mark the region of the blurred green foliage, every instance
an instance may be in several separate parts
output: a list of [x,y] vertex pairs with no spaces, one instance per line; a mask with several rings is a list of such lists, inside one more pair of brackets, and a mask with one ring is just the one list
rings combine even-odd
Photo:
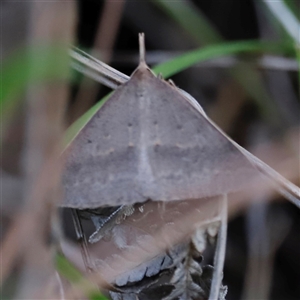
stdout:
[[99,290],[99,289],[86,279],[63,255],[59,254],[57,254],[55,258],[55,263],[57,271],[65,278],[71,283],[75,285],[75,286],[79,286],[83,289],[90,300],[108,300]]
[[39,46],[35,47],[30,50],[26,49],[21,49],[12,55],[9,59],[5,61],[2,67],[0,102],[2,111],[1,118],[1,122],[6,121],[17,107],[29,86],[39,84],[46,81],[51,82],[57,82],[60,80],[67,80],[68,76],[68,71],[69,58],[64,47],[55,46],[47,46]]

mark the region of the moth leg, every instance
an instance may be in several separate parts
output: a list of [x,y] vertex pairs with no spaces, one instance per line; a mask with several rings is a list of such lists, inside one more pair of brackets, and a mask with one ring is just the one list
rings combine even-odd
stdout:
[[221,209],[220,214],[221,220],[221,224],[218,231],[216,249],[214,259],[214,268],[211,286],[209,300],[215,300],[222,299],[225,297],[227,289],[224,286],[223,297],[220,293],[222,287],[223,271],[225,256],[226,245],[227,233],[227,194],[223,194],[225,195],[220,199],[220,207]]
[[84,263],[85,266],[88,271],[88,272],[92,272],[94,269],[93,270],[93,265],[89,254],[87,241],[83,231],[81,222],[79,217],[78,212],[76,209],[70,209],[72,210],[72,214],[75,230],[77,238],[80,244],[82,256]]
[[126,217],[131,216],[134,212],[135,208],[131,205],[123,205],[119,207],[113,212],[103,221],[99,222],[98,220],[97,222],[97,217],[95,218],[92,217],[92,220],[96,228],[95,232],[89,237],[89,243],[95,243],[99,241],[104,237],[108,235],[116,225],[118,225],[126,219]]

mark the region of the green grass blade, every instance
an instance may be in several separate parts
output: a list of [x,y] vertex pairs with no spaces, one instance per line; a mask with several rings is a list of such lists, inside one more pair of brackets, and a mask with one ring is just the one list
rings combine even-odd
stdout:
[[83,277],[83,275],[61,254],[57,254],[55,257],[55,263],[57,271],[64,277],[73,283],[77,283],[81,281]]
[[287,47],[291,48],[287,45],[280,45],[272,43],[268,43],[260,42],[255,40],[253,41],[248,41],[226,42],[220,44],[214,45],[209,46],[188,52],[180,56],[154,67],[153,70],[156,73],[162,73],[163,76],[167,78],[188,68],[200,62],[219,57],[228,55],[232,55],[244,53],[263,53],[267,52],[274,53],[282,53]]
[[64,137],[64,143],[65,147],[73,140],[80,131],[89,121],[93,116],[102,106],[105,103],[112,93],[110,93],[104,97],[87,111],[70,126],[67,130]]
[[[227,55],[235,55],[245,53],[272,53],[281,54],[287,50],[294,50],[293,45],[287,44],[278,44],[255,41],[247,41],[227,42],[216,45],[207,46],[207,47],[189,52],[172,60],[166,62],[154,68],[154,72],[158,73],[162,73],[163,76],[167,78],[194,65],[199,62]],[[240,63],[236,67],[231,69],[230,73],[244,88],[257,104],[261,113],[265,120],[266,120],[275,126],[277,126],[280,121],[278,113],[271,100],[261,81],[261,77],[255,69],[245,64]]]

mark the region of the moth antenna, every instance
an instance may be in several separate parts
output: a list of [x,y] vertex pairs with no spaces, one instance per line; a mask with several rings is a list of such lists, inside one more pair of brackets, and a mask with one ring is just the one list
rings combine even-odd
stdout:
[[144,33],[139,33],[139,48],[140,60],[140,64],[146,64],[145,57],[145,37]]

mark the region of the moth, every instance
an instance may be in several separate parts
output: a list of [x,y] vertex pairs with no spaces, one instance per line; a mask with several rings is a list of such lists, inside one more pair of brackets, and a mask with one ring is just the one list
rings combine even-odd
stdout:
[[[66,151],[65,170],[63,174],[63,182],[65,194],[63,206],[73,209],[78,238],[84,239],[80,219],[88,214],[96,228],[85,242],[84,253],[87,265],[93,269],[98,269],[88,256],[88,249],[93,243],[102,254],[107,244],[103,244],[107,238],[113,238],[116,249],[114,255],[130,260],[130,255],[123,251],[130,249],[144,236],[150,237],[156,234],[155,230],[146,230],[159,221],[166,221],[170,214],[183,213],[182,203],[188,206],[187,216],[201,207],[201,203],[216,201],[226,202],[225,195],[243,189],[259,177],[264,177],[273,182],[278,190],[290,200],[299,206],[298,198],[299,188],[285,181],[282,177],[229,138],[209,119],[196,101],[186,93],[177,88],[174,84],[156,76],[146,64],[145,60],[144,37],[140,34],[140,63],[127,82],[120,85],[71,143]],[[223,226],[219,231],[218,238],[222,241],[217,250],[223,258],[216,268],[217,275],[213,279],[213,283],[216,287],[215,292],[210,294],[211,299],[215,299],[219,295],[226,237],[226,217],[223,209],[219,215],[219,219],[214,219],[214,213],[207,215],[212,219],[221,221]],[[147,277],[147,269],[157,265],[152,260],[161,258],[159,251],[155,249],[148,264],[128,275],[126,280]],[[145,204],[145,212],[155,211],[156,219],[137,221],[136,215],[143,214]],[[127,226],[133,233],[135,225],[148,233],[140,236],[120,232]],[[185,231],[190,234],[197,219],[190,218],[189,226]],[[109,257],[111,262],[112,253],[108,253],[106,257],[98,258],[102,263]],[[151,208],[152,203],[167,203],[160,209],[156,204]],[[177,262],[175,273],[180,271],[181,262]],[[156,275],[165,270],[156,267]],[[176,286],[170,293],[171,298],[177,290]],[[179,242],[177,235],[172,242]],[[177,219],[173,217],[171,222],[176,223]],[[180,225],[177,229],[184,227],[184,222]],[[179,205],[174,207],[174,200]]]
[[131,205],[138,202],[142,203],[150,199],[154,201],[168,201],[188,199],[197,199],[226,194],[242,189],[249,184],[253,178],[260,176],[257,166],[216,126],[199,109],[192,101],[175,86],[155,76],[145,62],[143,50],[140,64],[127,82],[119,87],[79,133],[67,149],[65,169],[63,180],[65,194],[63,206],[77,209],[94,208],[101,206]]

